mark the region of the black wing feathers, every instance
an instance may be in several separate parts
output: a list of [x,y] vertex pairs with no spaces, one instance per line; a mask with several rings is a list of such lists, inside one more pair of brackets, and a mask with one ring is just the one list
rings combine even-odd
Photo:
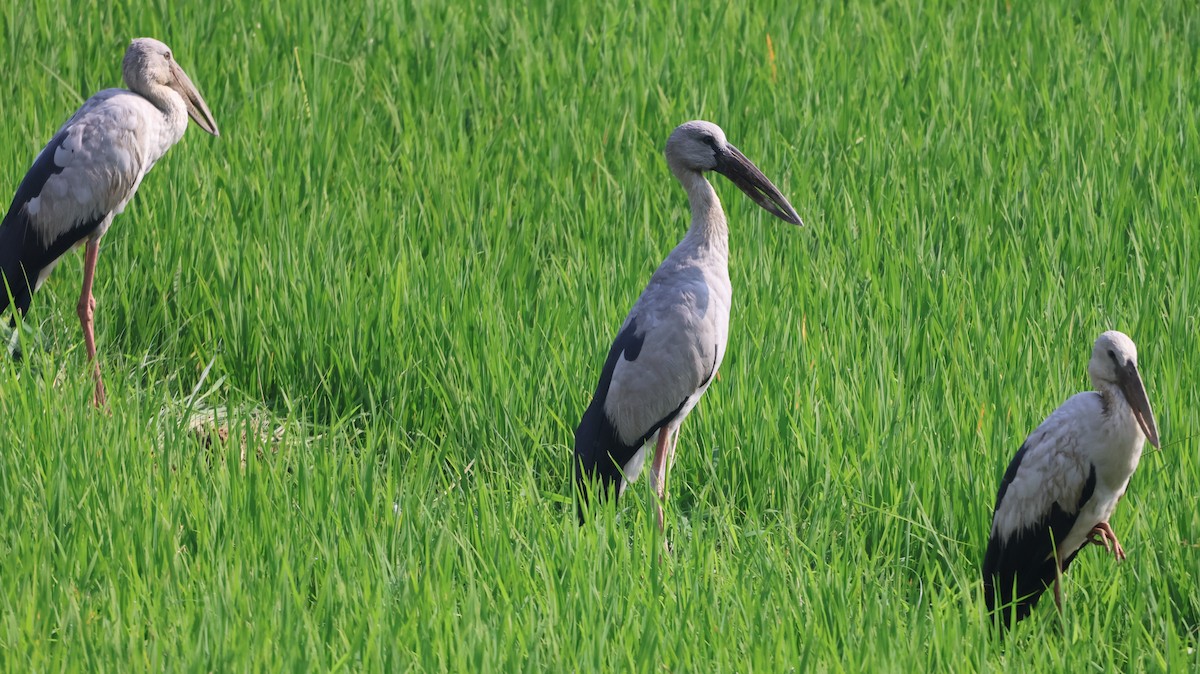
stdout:
[[629,360],[635,360],[640,353],[645,338],[636,335],[636,317],[633,317],[618,335],[611,346],[602,370],[599,382],[592,400],[575,432],[575,478],[579,491],[578,514],[582,524],[583,518],[583,503],[587,496],[587,483],[589,476],[599,476],[602,493],[606,492],[621,479],[620,466],[627,462],[636,452],[638,448],[624,445],[620,440],[616,429],[603,410],[617,361],[624,353]]
[[[1093,465],[1078,501],[1070,511],[1064,510],[1057,502],[1038,520],[1023,527],[1008,539],[1002,540],[993,534],[989,540],[983,563],[983,579],[985,599],[989,612],[1003,611],[1002,625],[1009,625],[1010,610],[1015,623],[1028,616],[1046,589],[1052,585],[1056,577],[1055,560],[1056,546],[1062,542],[1075,524],[1079,512],[1095,491],[1096,471]],[[998,510],[1028,448],[1023,445],[1006,471],[997,495],[996,510]],[[1078,551],[1076,550],[1064,559],[1062,573],[1066,571]]]
[[8,211],[0,225],[0,313],[8,308],[10,295],[20,313],[24,314],[30,306],[33,286],[42,270],[95,230],[106,216],[80,222],[60,235],[48,245],[44,245],[41,236],[34,230],[25,208],[27,203],[40,195],[47,181],[65,169],[54,162],[55,153],[66,137],[66,131],[55,136],[40,153],[20,184]]
[[637,335],[637,319],[633,316],[614,341],[606,358],[595,394],[575,433],[575,477],[579,493],[578,514],[581,524],[584,520],[583,503],[588,497],[588,481],[599,478],[600,496],[605,498],[623,479],[622,467],[629,462],[645,442],[662,428],[676,418],[686,403],[687,397],[672,412],[656,423],[632,444],[624,444],[604,409],[616,364],[622,355],[629,361],[636,361],[644,344],[644,336]]

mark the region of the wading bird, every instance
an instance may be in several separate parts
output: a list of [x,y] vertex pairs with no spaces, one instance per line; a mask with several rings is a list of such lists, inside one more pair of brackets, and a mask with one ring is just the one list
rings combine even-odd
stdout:
[[133,39],[123,58],[123,79],[130,90],[106,89],[94,95],[63,125],[38,156],[20,184],[0,228],[0,313],[9,307],[10,301],[23,316],[28,311],[32,298],[64,254],[78,245],[86,244],[84,275],[77,311],[83,331],[86,350],[95,378],[94,403],[104,405],[105,393],[95,349],[93,319],[95,308],[92,286],[101,237],[135,193],[146,173],[184,135],[189,117],[214,137],[220,133],[204,100],[165,44],[150,38]]
[[621,326],[604,363],[595,393],[575,433],[575,474],[579,492],[579,519],[583,523],[589,485],[597,485],[602,497],[617,487],[617,496],[641,473],[647,448],[652,441],[655,449],[649,472],[656,497],[658,527],[663,529],[663,503],[666,498],[666,473],[673,462],[678,429],[713,380],[725,354],[732,292],[728,271],[728,232],[726,218],[714,189],[703,174],[708,170],[722,173],[764,209],[790,224],[801,225],[801,219],[776,187],[737,148],[727,142],[723,130],[708,121],[690,121],[676,128],[666,143],[665,154],[670,170],[686,190],[692,214],[691,224],[683,239],[660,265]]
[[997,496],[991,531],[983,565],[984,594],[990,613],[1000,613],[1001,623],[1008,626],[1010,615],[1019,620],[1029,615],[1043,592],[1052,585],[1058,610],[1062,605],[1060,580],[1077,553],[1088,542],[1104,547],[1120,562],[1126,555],[1108,522],[1138,464],[1146,438],[1157,448],[1159,441],[1155,420],[1137,366],[1137,349],[1129,337],[1117,331],[1107,331],[1097,339],[1087,368],[1095,391],[1074,394],[1029,435],[1005,472]]

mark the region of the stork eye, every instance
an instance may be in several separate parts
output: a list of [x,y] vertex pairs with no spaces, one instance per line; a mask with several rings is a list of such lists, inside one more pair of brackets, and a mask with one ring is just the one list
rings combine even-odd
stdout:
[[1110,349],[1107,353],[1112,361],[1119,367],[1120,365],[1119,361],[1114,351]]
[[165,54],[165,58],[169,61],[172,60],[172,53],[168,50]]

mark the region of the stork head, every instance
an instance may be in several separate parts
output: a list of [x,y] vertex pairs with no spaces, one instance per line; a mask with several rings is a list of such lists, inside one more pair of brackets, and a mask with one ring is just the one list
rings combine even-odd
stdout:
[[1093,353],[1088,366],[1088,371],[1095,387],[1099,389],[1105,386],[1110,388],[1114,386],[1122,393],[1144,434],[1152,445],[1159,446],[1159,439],[1156,424],[1146,392],[1137,367],[1137,348],[1128,336],[1118,331],[1108,331],[1101,334],[1094,344]]
[[804,224],[788,201],[760,170],[735,147],[728,142],[721,128],[710,122],[697,120],[684,123],[675,129],[667,141],[665,153],[669,165],[674,173],[682,179],[683,174],[716,171],[727,177],[761,207],[784,221],[797,225]]
[[219,137],[217,126],[204,100],[188,76],[174,59],[172,51],[166,44],[151,38],[137,38],[132,41],[126,52],[123,62],[123,77],[129,89],[154,100],[153,92],[161,91],[162,86],[170,89],[181,97],[190,118],[205,131]]

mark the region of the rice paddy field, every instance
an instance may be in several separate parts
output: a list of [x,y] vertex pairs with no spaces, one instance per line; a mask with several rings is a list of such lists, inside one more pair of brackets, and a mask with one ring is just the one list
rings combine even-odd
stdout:
[[[1180,672],[1200,669],[1200,403],[1197,334],[1200,327],[1200,14],[1192,2],[554,2],[5,2],[0,15],[0,187],[5,206],[37,152],[90,93],[120,84],[120,57],[133,36],[165,40],[205,97],[223,134],[213,139],[194,126],[149,175],[104,239],[96,283],[98,348],[111,403],[96,411],[76,311],[83,255],[65,258],[18,329],[22,359],[0,358],[0,668],[9,671],[211,671]],[[728,213],[734,298],[730,344],[719,377],[682,429],[667,511],[667,557],[645,480],[583,528],[576,525],[571,478],[572,432],[591,396],[612,337],[647,279],[689,225],[686,197],[667,169],[661,147],[679,122],[710,119],[781,188],[808,225],[799,229],[773,219],[718,175],[712,179]],[[1067,576],[1061,617],[1048,600],[1001,641],[985,613],[979,572],[999,478],[1028,432],[1068,396],[1085,388],[1092,340],[1108,328],[1133,337],[1164,445],[1146,453],[1112,522],[1130,557],[1119,566],[1098,547],[1082,551]]]

